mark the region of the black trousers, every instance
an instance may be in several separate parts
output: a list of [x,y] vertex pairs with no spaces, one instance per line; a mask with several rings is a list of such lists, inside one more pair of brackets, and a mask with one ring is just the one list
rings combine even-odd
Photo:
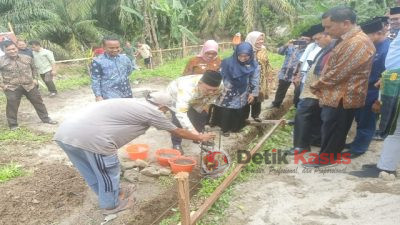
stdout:
[[276,92],[275,94],[275,98],[273,102],[272,103],[274,107],[280,107],[286,95],[287,91],[292,83],[291,81],[287,81],[279,79],[278,87]]
[[293,103],[296,108],[298,107],[298,104],[300,100],[301,89],[301,85],[300,84],[297,86],[295,86],[294,94]]
[[52,93],[57,93],[56,87],[53,81],[52,74],[51,76],[51,71],[49,71],[44,74],[40,74],[41,77],[47,87],[49,92]]
[[337,108],[326,106],[322,106],[321,117],[322,121],[322,125],[321,132],[322,134],[320,155],[322,153],[340,153],[344,148],[346,140],[347,135],[351,127],[355,114],[356,109],[344,109],[341,102]]
[[243,107],[238,109],[224,108],[225,107],[214,106],[210,123],[212,127],[213,126],[217,126],[221,128],[222,132],[239,132],[242,128],[246,126],[245,120],[248,119],[244,116],[249,115],[246,112],[246,106]]
[[304,98],[306,99],[301,99],[298,105],[296,112],[295,118],[294,131],[293,146],[299,148],[310,149],[311,145],[320,145],[321,139],[321,127],[322,123],[321,118],[321,109],[319,105],[319,100],[310,98]]
[[257,97],[256,96],[252,104],[247,104],[244,110],[245,115],[243,116],[247,119],[249,116],[251,111],[251,117],[254,118],[258,118],[260,116],[261,110],[261,108],[262,102],[258,100],[260,99]]
[[40,119],[44,122],[46,122],[50,120],[48,113],[37,87],[36,87],[28,92],[21,85],[14,91],[9,90],[5,90],[5,94],[7,99],[6,110],[6,115],[9,127],[18,126],[17,117],[19,107],[22,96],[25,95],[34,107]]
[[[205,126],[208,122],[209,121],[209,117],[208,113],[204,111],[201,113],[199,113],[191,107],[190,107],[187,113],[187,115],[189,119],[194,127],[198,132],[204,132]],[[180,145],[182,141],[182,139],[173,135],[171,135],[171,140],[173,145]],[[181,124],[177,118],[175,113],[172,113],[172,123],[176,126],[180,128],[182,128]]]

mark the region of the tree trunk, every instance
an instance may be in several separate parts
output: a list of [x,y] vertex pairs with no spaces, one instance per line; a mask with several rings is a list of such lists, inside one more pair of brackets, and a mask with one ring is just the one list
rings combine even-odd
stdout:
[[185,57],[187,56],[186,40],[186,35],[182,33],[182,56]]
[[151,13],[148,13],[149,17],[149,22],[151,30],[152,39],[154,43],[154,45],[157,50],[160,49],[158,41],[158,39],[155,27],[154,16],[151,15]]

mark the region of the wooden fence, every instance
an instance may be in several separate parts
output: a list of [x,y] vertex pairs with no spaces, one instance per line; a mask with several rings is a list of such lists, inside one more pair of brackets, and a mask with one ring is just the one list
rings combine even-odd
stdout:
[[[199,54],[203,45],[195,45],[191,46],[187,46],[184,48],[181,47],[177,48],[166,49],[154,50],[152,52],[152,61],[153,67],[156,67],[162,65],[167,62],[169,61],[188,56],[193,56]],[[56,63],[68,63],[83,62],[81,61],[86,62],[92,58],[80,58],[76,59],[73,59],[56,61]],[[219,42],[219,47],[220,51],[224,51],[228,49],[232,48],[232,46],[231,42],[221,42],[220,44]],[[136,61],[140,61],[142,60],[139,56]]]

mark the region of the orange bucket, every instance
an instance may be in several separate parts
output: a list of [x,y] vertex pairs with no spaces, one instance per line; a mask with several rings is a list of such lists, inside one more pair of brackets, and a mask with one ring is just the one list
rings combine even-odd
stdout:
[[180,156],[177,157],[169,160],[169,161],[171,168],[171,169],[173,173],[184,172],[192,172],[193,168],[196,164],[196,160],[190,157]]
[[127,146],[126,151],[127,152],[130,159],[134,160],[141,159],[143,160],[147,159],[148,155],[149,147],[147,144],[132,144]]
[[182,155],[181,154],[180,151],[173,149],[158,149],[155,153],[156,157],[158,161],[161,166],[168,166],[170,165],[168,160],[175,158]]

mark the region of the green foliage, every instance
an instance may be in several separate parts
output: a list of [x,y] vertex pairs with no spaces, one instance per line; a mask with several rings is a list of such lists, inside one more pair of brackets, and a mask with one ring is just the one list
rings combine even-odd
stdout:
[[70,90],[89,85],[91,81],[86,66],[82,65],[75,65],[71,66],[64,66],[58,69],[57,71],[58,75],[58,79],[54,81],[59,91],[63,91]]
[[238,24],[242,24],[245,28],[245,30],[241,30],[244,34],[260,27],[255,25],[257,25],[256,21],[260,21],[262,18],[258,17],[263,13],[259,12],[266,9],[263,6],[272,10],[282,20],[290,21],[290,20],[295,14],[295,9],[290,1],[286,0],[271,0],[263,1],[259,0],[255,1],[245,0],[217,0],[215,1],[208,1],[204,7],[200,17],[200,23],[206,31],[211,31],[216,29],[219,27],[225,27],[226,24],[229,24],[229,20],[237,18],[240,20]]
[[21,166],[14,163],[10,163],[3,166],[0,166],[0,183],[5,182],[11,179],[17,177],[22,176],[26,173],[25,172],[21,167]]
[[269,61],[273,69],[280,69],[280,68],[282,65],[284,60],[284,56],[274,53],[270,53],[269,51],[268,55]]
[[8,129],[0,129],[0,142],[15,142],[13,141],[20,142],[37,142],[41,143],[51,141],[53,135],[49,134],[39,133],[35,133],[26,128],[19,128],[19,129],[12,131]]
[[175,225],[179,223],[180,221],[180,213],[178,212],[176,213],[172,216],[163,220],[158,224],[160,225]]
[[[182,73],[187,63],[192,56],[190,56],[183,58],[174,60],[164,64],[156,68],[151,70],[149,69],[143,69],[138,71],[134,71],[130,78],[132,79],[130,80],[139,79],[146,79],[154,77],[163,77],[171,80],[181,76]],[[220,53],[220,57],[223,58],[229,57],[232,53],[232,50],[228,50]]]
[[69,76],[63,79],[56,80],[55,83],[56,86],[59,91],[63,91],[77,89],[77,88],[89,85],[91,81],[90,82],[90,77],[87,75],[83,75],[85,76]]

